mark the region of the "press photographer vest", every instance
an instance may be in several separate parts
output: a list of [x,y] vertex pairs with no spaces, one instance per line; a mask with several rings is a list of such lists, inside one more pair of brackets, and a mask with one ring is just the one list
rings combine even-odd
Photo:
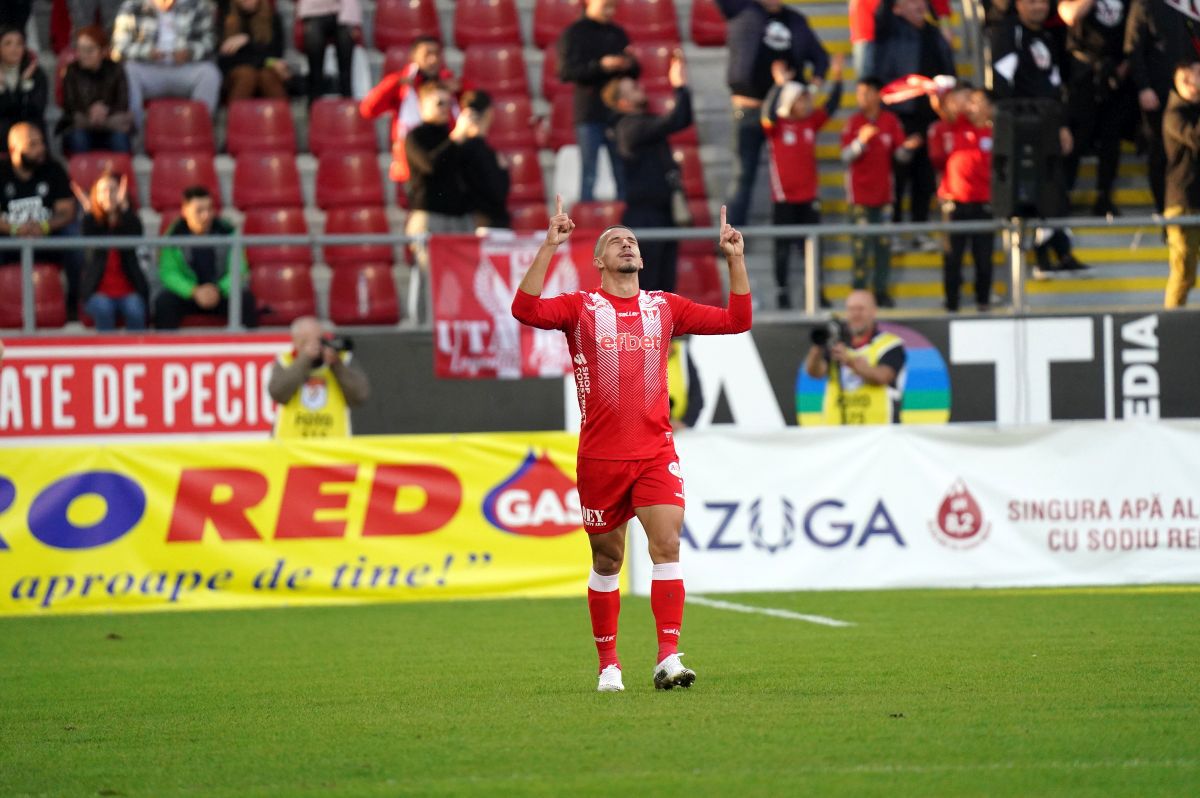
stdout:
[[[310,372],[305,381],[287,402],[278,407],[273,436],[280,439],[304,438],[348,437],[351,433],[349,406],[338,381],[327,364]],[[285,367],[290,366],[294,360],[294,353],[288,352],[279,356],[278,363]],[[340,353],[343,363],[348,362],[347,353]]]
[[[901,392],[889,385],[871,385],[845,366],[835,364],[830,370],[823,406],[824,420],[827,425],[861,425],[894,423],[898,421]],[[893,333],[879,332],[862,347],[851,349],[854,354],[865,357],[870,366],[878,366],[884,355],[894,347],[903,345],[901,339]]]

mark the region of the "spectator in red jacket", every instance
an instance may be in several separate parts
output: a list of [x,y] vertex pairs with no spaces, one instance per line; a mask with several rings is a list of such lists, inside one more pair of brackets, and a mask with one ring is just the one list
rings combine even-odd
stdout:
[[[818,192],[819,187],[816,152],[817,135],[839,106],[842,91],[840,82],[844,58],[841,54],[834,56],[829,74],[831,90],[824,107],[814,110],[813,96],[808,87],[791,79],[795,74],[781,62],[776,62],[772,69],[776,83],[764,100],[762,122],[769,148],[773,213],[772,222],[776,225],[812,225],[820,223]],[[792,247],[805,241],[801,239],[776,238],[774,244],[774,266],[779,309],[791,308],[789,288],[789,263]],[[818,288],[822,284],[818,262]]]
[[[948,221],[972,221],[992,218],[991,207],[992,130],[990,98],[985,91],[961,87],[953,90],[942,100],[933,102],[942,120],[932,125],[928,135],[931,161],[942,174],[937,194],[942,203],[943,218]],[[946,242],[943,265],[945,308],[952,313],[959,309],[963,255],[970,245],[975,271],[975,296],[977,308],[981,313],[990,309],[994,247],[994,233],[951,233]]]
[[422,124],[418,92],[422,85],[432,81],[440,84],[451,93],[451,125],[460,111],[456,98],[463,86],[443,63],[441,44],[434,38],[426,36],[417,38],[410,47],[410,62],[401,70],[387,74],[361,101],[359,111],[364,118],[373,119],[388,113],[395,114],[392,130],[392,161],[388,175],[394,182],[404,183],[409,179],[410,171],[404,149],[406,137],[409,131]]
[[[849,165],[847,173],[847,194],[850,216],[857,225],[873,225],[891,221],[894,188],[892,163],[904,150],[905,134],[898,117],[883,108],[880,96],[881,84],[876,78],[864,77],[859,79],[856,89],[857,112],[848,121],[842,133],[842,160]],[[877,305],[881,307],[895,307],[889,292],[890,262],[890,243],[888,235],[861,235],[853,238],[853,288],[865,289],[870,274]]]

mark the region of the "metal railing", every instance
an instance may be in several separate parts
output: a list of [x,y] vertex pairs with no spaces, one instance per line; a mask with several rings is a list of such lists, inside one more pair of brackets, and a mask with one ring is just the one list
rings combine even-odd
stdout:
[[[887,224],[823,223],[818,225],[748,226],[740,229],[749,245],[763,239],[805,239],[804,257],[805,313],[817,314],[818,278],[824,239],[851,236],[886,236],[941,233],[962,234],[986,232],[1006,233],[1012,309],[1015,314],[1026,311],[1024,251],[1036,228],[1052,228],[1102,230],[1106,228],[1161,228],[1166,224],[1200,226],[1200,216],[1185,216],[1166,220],[1157,216],[1116,217],[1116,219],[1075,217],[1044,219],[1026,219]],[[63,251],[102,248],[136,249],[181,246],[179,237],[152,236],[128,237],[0,238],[0,252],[20,250],[23,332],[35,332],[34,280],[35,250]],[[187,246],[231,247],[236,262],[245,263],[244,247],[295,245],[314,247],[345,245],[382,244],[397,247],[426,240],[425,236],[414,237],[398,234],[326,235],[322,234],[247,236],[239,232],[229,236],[191,236],[186,239]],[[639,240],[712,240],[716,248],[717,227],[637,229]],[[242,330],[240,302],[229,302],[228,328]],[[245,276],[242,269],[231,269],[229,296],[239,296]]]

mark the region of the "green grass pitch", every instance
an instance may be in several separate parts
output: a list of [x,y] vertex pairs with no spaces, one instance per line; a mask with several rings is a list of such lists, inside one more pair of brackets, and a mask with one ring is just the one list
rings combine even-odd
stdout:
[[624,597],[620,643],[627,691],[616,695],[595,693],[595,657],[583,599],[438,603],[302,609],[0,619],[0,796],[173,796],[462,795],[623,796],[878,795],[883,796],[1200,795],[1200,589],[1162,588],[1083,591],[931,591],[753,594],[723,597],[736,602],[845,619],[856,625],[842,629],[697,605],[686,610],[682,647],[699,677],[693,689],[655,692],[650,684],[655,644],[647,600]]

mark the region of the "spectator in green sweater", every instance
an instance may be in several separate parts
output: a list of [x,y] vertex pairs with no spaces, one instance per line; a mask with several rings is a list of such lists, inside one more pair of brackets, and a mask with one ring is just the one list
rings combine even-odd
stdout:
[[[155,324],[160,329],[178,329],[186,316],[199,314],[214,315],[227,318],[231,275],[234,265],[246,275],[241,254],[229,246],[192,246],[182,239],[179,246],[162,248],[159,257],[159,275],[163,288],[155,300]],[[182,217],[167,230],[167,236],[185,238],[193,236],[229,236],[235,231],[230,223],[216,216],[212,196],[204,186],[193,186],[183,190]],[[240,300],[242,324],[248,328],[258,326],[255,300],[247,286],[248,277],[244,277]]]

